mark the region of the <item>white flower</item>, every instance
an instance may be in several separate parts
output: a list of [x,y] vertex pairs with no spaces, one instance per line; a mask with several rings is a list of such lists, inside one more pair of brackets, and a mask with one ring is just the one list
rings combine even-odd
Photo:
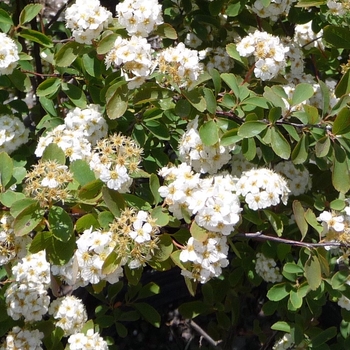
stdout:
[[11,74],[16,66],[19,59],[17,46],[14,41],[10,38],[4,33],[0,33],[0,40],[1,44],[0,53],[0,75]]
[[130,237],[134,239],[137,243],[142,243],[150,240],[151,238],[150,234],[152,231],[152,227],[149,223],[145,223],[141,220],[136,220],[133,224],[133,226],[134,230],[129,232]]
[[114,168],[114,169],[103,168],[100,175],[100,179],[104,182],[105,182],[108,188],[115,190],[119,190],[125,182],[129,181],[130,178],[128,174],[127,169],[125,166],[117,164]]

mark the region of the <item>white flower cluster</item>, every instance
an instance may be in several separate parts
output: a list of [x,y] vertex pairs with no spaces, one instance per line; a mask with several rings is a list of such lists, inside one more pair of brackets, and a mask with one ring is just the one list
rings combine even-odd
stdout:
[[256,167],[255,164],[252,163],[247,160],[246,159],[241,153],[237,153],[239,154],[235,154],[232,156],[231,165],[231,169],[232,167],[231,174],[234,176],[239,178],[242,174],[242,173],[252,169]]
[[157,0],[125,0],[116,5],[117,18],[120,24],[125,27],[129,35],[135,35],[139,36],[146,37],[161,24],[163,23],[162,12],[162,7]]
[[87,320],[87,315],[85,307],[81,300],[73,296],[64,296],[66,297],[59,298],[52,301],[49,308],[49,314],[52,315],[55,320],[57,320],[55,323],[56,327],[60,327],[64,332],[64,336],[68,336],[81,331],[84,325]]
[[15,320],[17,320],[23,317],[25,321],[40,321],[47,312],[50,301],[50,298],[47,292],[50,282],[50,266],[46,259],[44,250],[38,253],[29,255],[16,265],[12,269],[14,280],[6,291],[5,293],[8,315]]
[[25,128],[25,126],[21,120],[14,116],[10,116],[4,115],[0,117],[0,152],[4,151],[10,154],[22,145],[28,141],[29,130]]
[[328,0],[327,3],[328,11],[331,15],[338,16],[340,17],[345,15],[350,9],[350,5],[348,1],[346,1]]
[[263,2],[260,0],[256,0],[251,8],[252,11],[260,17],[263,18],[268,18],[272,20],[272,21],[276,21],[281,17],[279,16],[283,15],[287,16],[294,1],[295,2],[297,1],[295,0],[271,0],[268,6],[264,6]]
[[130,174],[137,170],[141,157],[142,150],[132,139],[119,134],[114,134],[105,139],[100,140],[93,149],[89,164],[90,168],[94,171],[97,177],[106,184],[108,188],[124,193],[128,192],[133,180],[130,176]]
[[115,246],[115,243],[112,238],[112,233],[108,231],[95,231],[92,229],[85,230],[81,236],[77,239],[76,243],[78,248],[69,262],[65,265],[61,266],[53,265],[51,268],[53,275],[59,275],[67,284],[72,286],[75,289],[81,286],[85,286],[89,284],[96,284],[103,280],[113,283],[118,282],[119,278],[123,276],[123,271],[121,268],[117,268],[113,273],[107,275],[102,273],[102,267],[106,258],[113,250]]
[[182,270],[181,274],[184,276],[194,280],[199,281],[203,284],[209,281],[211,278],[220,276],[222,273],[222,268],[227,267],[229,263],[227,256],[229,248],[227,242],[227,237],[215,232],[208,232],[208,238],[202,242],[192,237],[188,240],[186,247],[181,251],[179,259],[183,262],[192,262],[191,266],[189,270]]
[[227,53],[225,49],[221,47],[216,47],[218,48],[207,48],[199,53],[202,55],[206,55],[204,56],[209,59],[208,63],[206,63],[206,69],[209,70],[213,68],[217,69],[220,72],[228,72],[232,69],[234,65],[234,61]]
[[17,326],[14,326],[11,331],[7,334],[5,342],[1,345],[0,350],[17,350],[21,349],[36,350],[42,350],[42,343],[41,338],[43,340],[44,334],[38,330],[31,330],[23,329]]
[[1,44],[0,53],[0,75],[4,75],[11,74],[16,66],[19,59],[18,50],[17,46],[13,40],[4,33],[0,33],[0,40]]
[[311,188],[311,180],[309,172],[305,167],[301,167],[297,168],[291,161],[284,161],[277,164],[274,168],[275,171],[284,175],[287,180],[288,188],[290,189],[291,195],[297,196],[306,192]]
[[76,0],[76,3],[69,7],[67,9],[65,13],[66,24],[67,28],[71,29],[73,36],[77,42],[82,43],[89,44],[100,35],[103,29],[107,28],[112,19],[112,13],[100,6],[100,0]]
[[322,49],[324,48],[324,46],[322,42],[323,30],[321,30],[317,33],[314,32],[312,28],[312,21],[311,21],[304,24],[300,24],[296,25],[294,31],[295,31],[293,39],[294,43],[295,42],[301,47],[303,47],[307,49],[314,47]]
[[1,214],[0,223],[0,266],[4,265],[11,261],[11,260],[24,258],[27,254],[26,246],[29,245],[32,240],[28,235],[24,236],[15,236],[14,231],[14,219],[9,213],[5,212]]
[[106,67],[108,68],[112,65],[121,68],[121,71],[128,83],[129,89],[133,89],[138,87],[145,82],[146,78],[150,76],[155,67],[155,64],[152,59],[152,50],[151,46],[146,39],[140,36],[133,36],[129,39],[124,39],[121,37],[117,38],[111,51],[109,51],[105,58]]
[[280,175],[269,169],[263,168],[254,169],[244,172],[236,184],[236,191],[237,195],[242,195],[249,208],[253,210],[263,209],[272,206],[278,205],[281,201],[286,205],[290,191],[288,188],[286,180]]
[[330,212],[328,211],[324,211],[318,216],[317,220],[321,222],[323,229],[321,236],[324,237],[323,241],[330,242],[342,242],[348,244],[350,241],[350,208],[349,204],[341,212],[335,211]]
[[289,50],[288,46],[283,45],[279,38],[268,33],[256,30],[255,32],[250,34],[237,43],[237,50],[241,57],[247,57],[254,56],[255,61],[254,75],[264,81],[272,79],[282,72],[286,65],[286,54]]
[[86,334],[82,333],[76,333],[72,335],[68,338],[69,348],[71,350],[108,350],[108,346],[106,341],[102,338],[98,332],[94,333],[94,329],[89,329]]
[[224,165],[230,161],[231,157],[230,151],[234,150],[234,146],[228,147],[221,146],[219,142],[211,146],[204,145],[200,137],[198,129],[198,115],[195,119],[188,123],[186,131],[179,142],[179,159],[184,162],[192,166],[196,172],[214,174]]
[[232,175],[218,175],[210,177],[204,179],[200,178],[198,173],[194,174],[189,165],[183,163],[177,167],[164,167],[159,171],[159,175],[163,177],[167,184],[159,188],[160,195],[165,198],[164,203],[168,205],[169,210],[179,219],[183,218],[183,214],[187,212],[189,216],[195,215],[195,220],[198,225],[212,232],[218,232],[224,235],[229,235],[240,221],[240,215],[241,209],[238,197],[235,193],[235,185]]
[[203,70],[203,65],[199,63],[199,52],[196,50],[192,50],[185,47],[184,43],[178,43],[176,47],[169,47],[160,52],[157,58],[158,62],[159,71],[164,74],[163,78],[165,83],[173,84],[179,88],[185,87],[190,89],[195,83]]
[[65,153],[66,156],[72,161],[79,159],[85,159],[91,155],[91,146],[95,145],[98,140],[106,136],[108,131],[108,127],[106,122],[102,115],[101,109],[98,105],[90,104],[84,109],[76,108],[68,113],[64,121],[64,124],[58,126],[49,132],[44,136],[40,137],[35,153],[37,157],[41,157],[45,149],[49,144],[54,143],[58,145]]
[[292,349],[294,348],[295,344],[292,340],[291,334],[287,333],[285,335],[275,343],[272,349],[275,350],[287,350]]
[[282,280],[282,276],[280,272],[280,269],[276,266],[276,262],[272,258],[268,258],[264,255],[261,253],[257,253],[256,258],[255,271],[256,269],[257,274],[263,278],[265,282],[270,282],[274,283],[279,282]]

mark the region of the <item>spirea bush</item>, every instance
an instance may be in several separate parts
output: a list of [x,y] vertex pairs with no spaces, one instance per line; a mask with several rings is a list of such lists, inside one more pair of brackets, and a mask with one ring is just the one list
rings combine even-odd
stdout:
[[313,0],[158,0],[85,0],[51,1],[8,0],[0,2],[0,349],[70,350],[81,349],[285,349],[346,350],[350,348],[350,68],[350,5],[349,1]]

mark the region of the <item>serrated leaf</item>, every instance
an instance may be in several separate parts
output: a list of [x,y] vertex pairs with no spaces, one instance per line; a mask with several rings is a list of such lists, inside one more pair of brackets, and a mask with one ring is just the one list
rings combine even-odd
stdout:
[[285,138],[280,132],[279,130],[272,126],[271,131],[271,145],[273,150],[280,158],[285,159],[289,159],[291,153],[291,149],[290,145]]
[[209,121],[204,123],[199,129],[199,134],[202,141],[206,146],[211,146],[215,144],[219,141],[219,128],[216,123],[212,120]]
[[320,285],[322,280],[321,271],[321,267],[318,258],[314,255],[310,255],[304,266],[304,273],[305,277],[307,280],[311,290],[316,290]]
[[35,42],[41,45],[49,48],[53,47],[53,45],[52,41],[49,37],[42,33],[38,31],[29,29],[22,29],[22,30],[18,35],[23,38],[27,40]]
[[29,4],[25,6],[21,12],[19,17],[19,21],[20,25],[22,25],[29,22],[36,17],[43,8],[43,5],[39,4]]

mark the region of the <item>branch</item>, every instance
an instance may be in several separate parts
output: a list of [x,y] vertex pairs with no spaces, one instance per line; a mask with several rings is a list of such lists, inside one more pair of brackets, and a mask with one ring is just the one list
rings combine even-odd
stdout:
[[314,243],[310,243],[299,241],[282,238],[273,236],[266,235],[260,232],[255,232],[257,233],[240,233],[234,236],[233,238],[237,237],[250,239],[251,238],[263,241],[273,241],[291,245],[309,248],[322,247],[330,247],[328,246],[335,247],[348,247],[350,246],[346,244],[341,242],[328,242]]
[[216,341],[209,335],[196,323],[192,320],[189,323],[191,327],[195,330],[212,345],[216,348],[216,349],[221,350],[221,347],[218,345],[223,341]]

